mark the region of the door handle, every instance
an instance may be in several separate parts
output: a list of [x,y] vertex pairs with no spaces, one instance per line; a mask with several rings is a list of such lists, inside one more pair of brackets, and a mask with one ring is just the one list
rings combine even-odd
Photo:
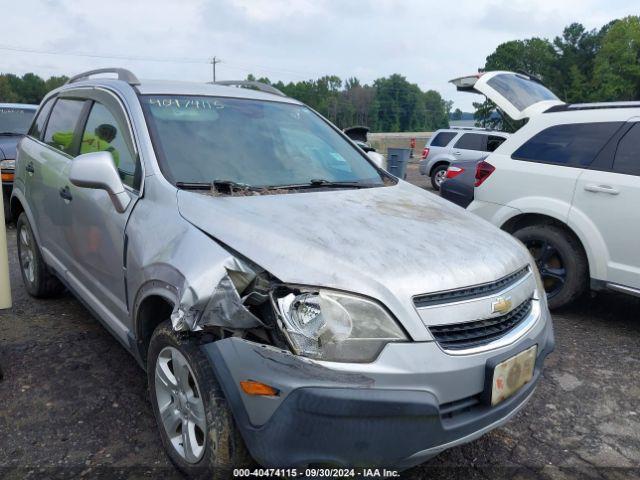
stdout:
[[73,197],[72,196],[70,190],[68,186],[66,186],[59,189],[59,193],[60,197],[67,201],[71,201]]
[[612,195],[619,195],[620,191],[609,185],[586,184],[583,190],[596,193],[606,193]]
[[33,174],[35,171],[33,164],[31,162],[26,165],[25,169],[28,173]]
[[460,155],[463,154],[459,151],[454,151],[453,153],[456,155]]

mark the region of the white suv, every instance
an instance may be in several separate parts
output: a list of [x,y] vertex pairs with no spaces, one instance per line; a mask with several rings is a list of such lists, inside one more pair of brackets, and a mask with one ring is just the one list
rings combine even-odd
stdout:
[[544,281],[551,307],[556,308],[570,303],[589,287],[595,290],[607,288],[640,296],[640,253],[637,246],[640,230],[640,102],[581,104],[565,104],[535,79],[510,72],[491,72],[451,81],[460,89],[479,92],[487,96],[505,113],[515,120],[528,119],[528,123],[513,135],[479,165],[476,174],[475,201],[468,207],[471,211],[509,232],[524,242],[535,258]]

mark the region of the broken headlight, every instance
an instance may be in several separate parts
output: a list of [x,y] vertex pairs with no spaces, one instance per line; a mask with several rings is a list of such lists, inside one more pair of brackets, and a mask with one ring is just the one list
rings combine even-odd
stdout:
[[365,298],[334,291],[320,289],[315,291],[298,291],[273,295],[274,306],[278,314],[282,329],[295,353],[304,356],[321,360],[345,362],[372,362],[385,345],[390,342],[407,340],[407,336],[387,311],[380,305]]

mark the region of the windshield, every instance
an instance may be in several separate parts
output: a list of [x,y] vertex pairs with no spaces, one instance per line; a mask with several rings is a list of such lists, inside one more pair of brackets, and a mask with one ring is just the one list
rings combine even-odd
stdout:
[[487,85],[494,89],[508,101],[521,111],[538,102],[546,100],[560,100],[551,91],[541,84],[518,75],[509,73],[510,74],[500,74],[493,77],[487,81]]
[[276,102],[215,97],[174,96],[146,96],[141,98],[163,174],[173,183],[208,183],[216,181],[234,182],[254,187],[271,187],[307,184],[314,182],[354,182],[372,186],[383,185],[383,180],[377,169],[369,163],[363,155],[319,116],[305,106]]
[[0,134],[8,134],[23,135],[27,133],[32,120],[35,113],[35,109],[31,109],[5,106],[6,107],[0,107]]

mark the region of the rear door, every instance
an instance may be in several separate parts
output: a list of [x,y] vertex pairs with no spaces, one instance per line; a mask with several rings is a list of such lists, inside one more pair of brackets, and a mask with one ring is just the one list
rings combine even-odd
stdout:
[[619,138],[614,138],[611,153],[605,152],[609,160],[601,164],[594,165],[594,169],[586,170],[579,176],[571,216],[584,215],[592,222],[606,245],[607,254],[607,278],[603,280],[630,287],[640,290],[640,249],[637,242],[640,237],[640,119],[634,119],[619,134]]
[[504,112],[514,120],[521,120],[542,112],[553,106],[565,104],[559,98],[539,81],[533,77],[518,73],[503,71],[494,71],[454,79],[450,81],[460,91],[465,91],[482,94],[492,101]]
[[36,198],[31,199],[32,191],[32,186],[35,173],[34,162],[34,158],[39,157],[43,148],[47,148],[43,142],[45,128],[48,117],[55,102],[55,97],[51,97],[41,106],[25,139],[21,142],[20,147],[17,152],[16,165],[15,188],[23,192],[29,203],[32,208],[31,210],[34,217],[34,221],[38,222],[38,206],[42,205],[41,201]]
[[479,133],[464,133],[455,143],[452,148],[451,151],[456,161],[461,161],[474,160],[486,155],[487,149],[487,135]]
[[64,270],[69,261],[65,256],[63,235],[70,227],[72,219],[69,215],[69,205],[68,192],[65,188],[67,172],[71,161],[77,152],[80,138],[78,128],[80,118],[85,104],[83,100],[72,98],[58,98],[54,104],[47,123],[43,138],[44,145],[35,151],[33,157],[27,160],[28,173],[31,177],[30,194],[30,204],[34,210],[42,249],[47,258],[48,263],[52,264],[59,270]]
[[425,157],[425,159],[430,159],[438,155],[448,152],[451,148],[452,141],[458,134],[458,132],[446,131],[442,131],[437,133],[432,137],[426,145],[425,149],[428,153]]

